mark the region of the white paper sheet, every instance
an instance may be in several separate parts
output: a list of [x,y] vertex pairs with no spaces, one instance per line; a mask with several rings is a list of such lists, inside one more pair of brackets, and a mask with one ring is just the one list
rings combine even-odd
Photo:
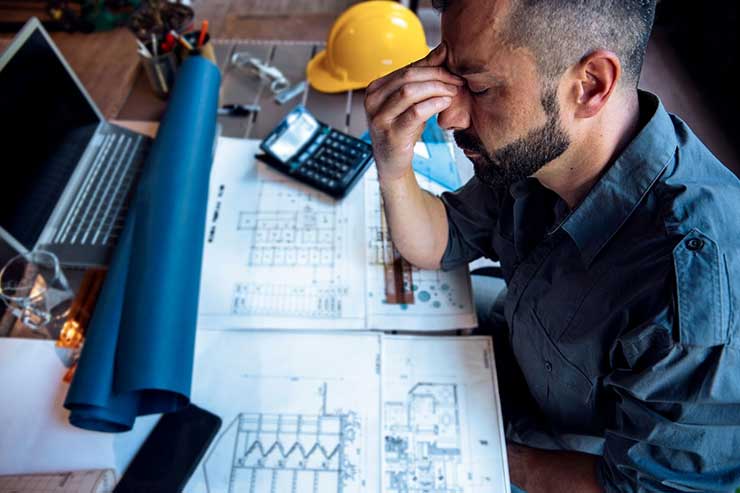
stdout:
[[199,327],[207,329],[255,328],[316,329],[444,330],[473,327],[476,323],[469,278],[466,268],[450,273],[414,270],[417,303],[410,305],[392,305],[384,302],[385,290],[383,267],[377,260],[374,240],[380,228],[379,198],[374,170],[341,201],[337,202],[257,162],[253,157],[258,151],[258,141],[220,138],[211,176],[199,309]]
[[15,338],[0,338],[0,380],[3,386],[0,413],[0,471],[1,475],[40,473],[113,468],[120,476],[157,420],[158,416],[138,417],[133,430],[118,435],[84,430],[71,426],[68,421],[68,412],[62,406],[69,386],[61,381],[67,369],[63,363],[64,350],[55,348],[54,341],[45,341]]
[[186,492],[215,492],[350,493],[379,491],[377,465],[380,452],[377,440],[380,392],[376,366],[381,341],[374,335],[321,334],[239,331],[199,331],[197,335],[192,402],[221,416],[223,423],[221,430],[186,488]]
[[223,426],[184,491],[192,493],[256,493],[260,492],[301,493],[417,492],[494,493],[509,492],[509,485],[491,345],[489,338],[431,338],[339,333],[300,333],[280,331],[198,331],[192,397],[193,402],[221,416]]

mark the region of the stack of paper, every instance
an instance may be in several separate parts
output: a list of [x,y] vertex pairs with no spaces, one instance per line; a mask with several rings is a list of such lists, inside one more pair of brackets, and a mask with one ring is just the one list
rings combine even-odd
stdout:
[[[201,328],[214,329],[254,328],[267,329],[320,329],[447,330],[475,327],[476,321],[467,267],[450,272],[413,270],[414,305],[386,304],[381,240],[386,233],[382,228],[380,199],[376,172],[372,168],[361,183],[342,202],[337,202],[268,168],[252,158],[258,151],[258,141],[220,139],[211,177],[200,299],[199,324]],[[429,179],[419,175],[421,186],[438,193],[443,190]]]

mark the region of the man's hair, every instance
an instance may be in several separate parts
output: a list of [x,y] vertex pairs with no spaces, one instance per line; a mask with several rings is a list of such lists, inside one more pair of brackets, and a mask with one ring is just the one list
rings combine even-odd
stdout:
[[[566,69],[597,49],[604,49],[614,52],[622,62],[623,82],[637,86],[648,41],[654,20],[656,0],[512,0],[512,6],[504,31],[504,41],[514,45],[528,47],[534,54],[543,77],[548,84],[558,79]],[[433,7],[443,13],[455,0],[432,0]]]

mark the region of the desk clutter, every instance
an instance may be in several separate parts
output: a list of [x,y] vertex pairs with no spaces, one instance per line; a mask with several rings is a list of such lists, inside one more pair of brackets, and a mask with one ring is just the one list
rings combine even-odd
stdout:
[[[219,68],[201,56],[184,59],[107,273],[91,276],[71,305],[86,337],[71,384],[60,383],[69,372],[69,356],[80,333],[68,326],[68,346],[23,339],[0,340],[0,381],[7,382],[11,405],[0,407],[1,442],[18,445],[0,448],[0,475],[114,469],[123,491],[139,491],[141,464],[169,471],[179,451],[152,454],[146,437],[162,446],[162,413],[172,421],[174,412],[200,405],[214,415],[202,448],[180,476],[186,492],[373,492],[436,491],[507,492],[509,480],[493,350],[490,338],[449,336],[477,324],[467,267],[448,272],[419,270],[400,259],[385,222],[377,177],[369,155],[363,157],[353,184],[339,200],[256,159],[269,146],[266,139],[296,105],[348,141],[336,139],[338,145],[357,143],[357,153],[370,150],[360,138],[366,130],[361,88],[338,94],[318,93],[305,82],[305,64],[320,51],[315,44],[212,41]],[[461,183],[449,137],[431,120],[415,150],[414,166],[420,186],[436,195]],[[90,293],[99,292],[94,310],[90,310]]]

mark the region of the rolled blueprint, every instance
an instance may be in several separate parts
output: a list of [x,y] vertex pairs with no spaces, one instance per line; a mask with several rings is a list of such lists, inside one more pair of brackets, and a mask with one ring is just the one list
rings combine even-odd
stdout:
[[188,57],[180,69],[155,141],[149,155],[87,332],[85,345],[64,405],[71,411],[69,419],[73,425],[90,430],[116,432],[131,430],[136,416],[177,410],[189,403],[209,178],[213,158],[220,79],[220,72],[213,63],[201,57]]

